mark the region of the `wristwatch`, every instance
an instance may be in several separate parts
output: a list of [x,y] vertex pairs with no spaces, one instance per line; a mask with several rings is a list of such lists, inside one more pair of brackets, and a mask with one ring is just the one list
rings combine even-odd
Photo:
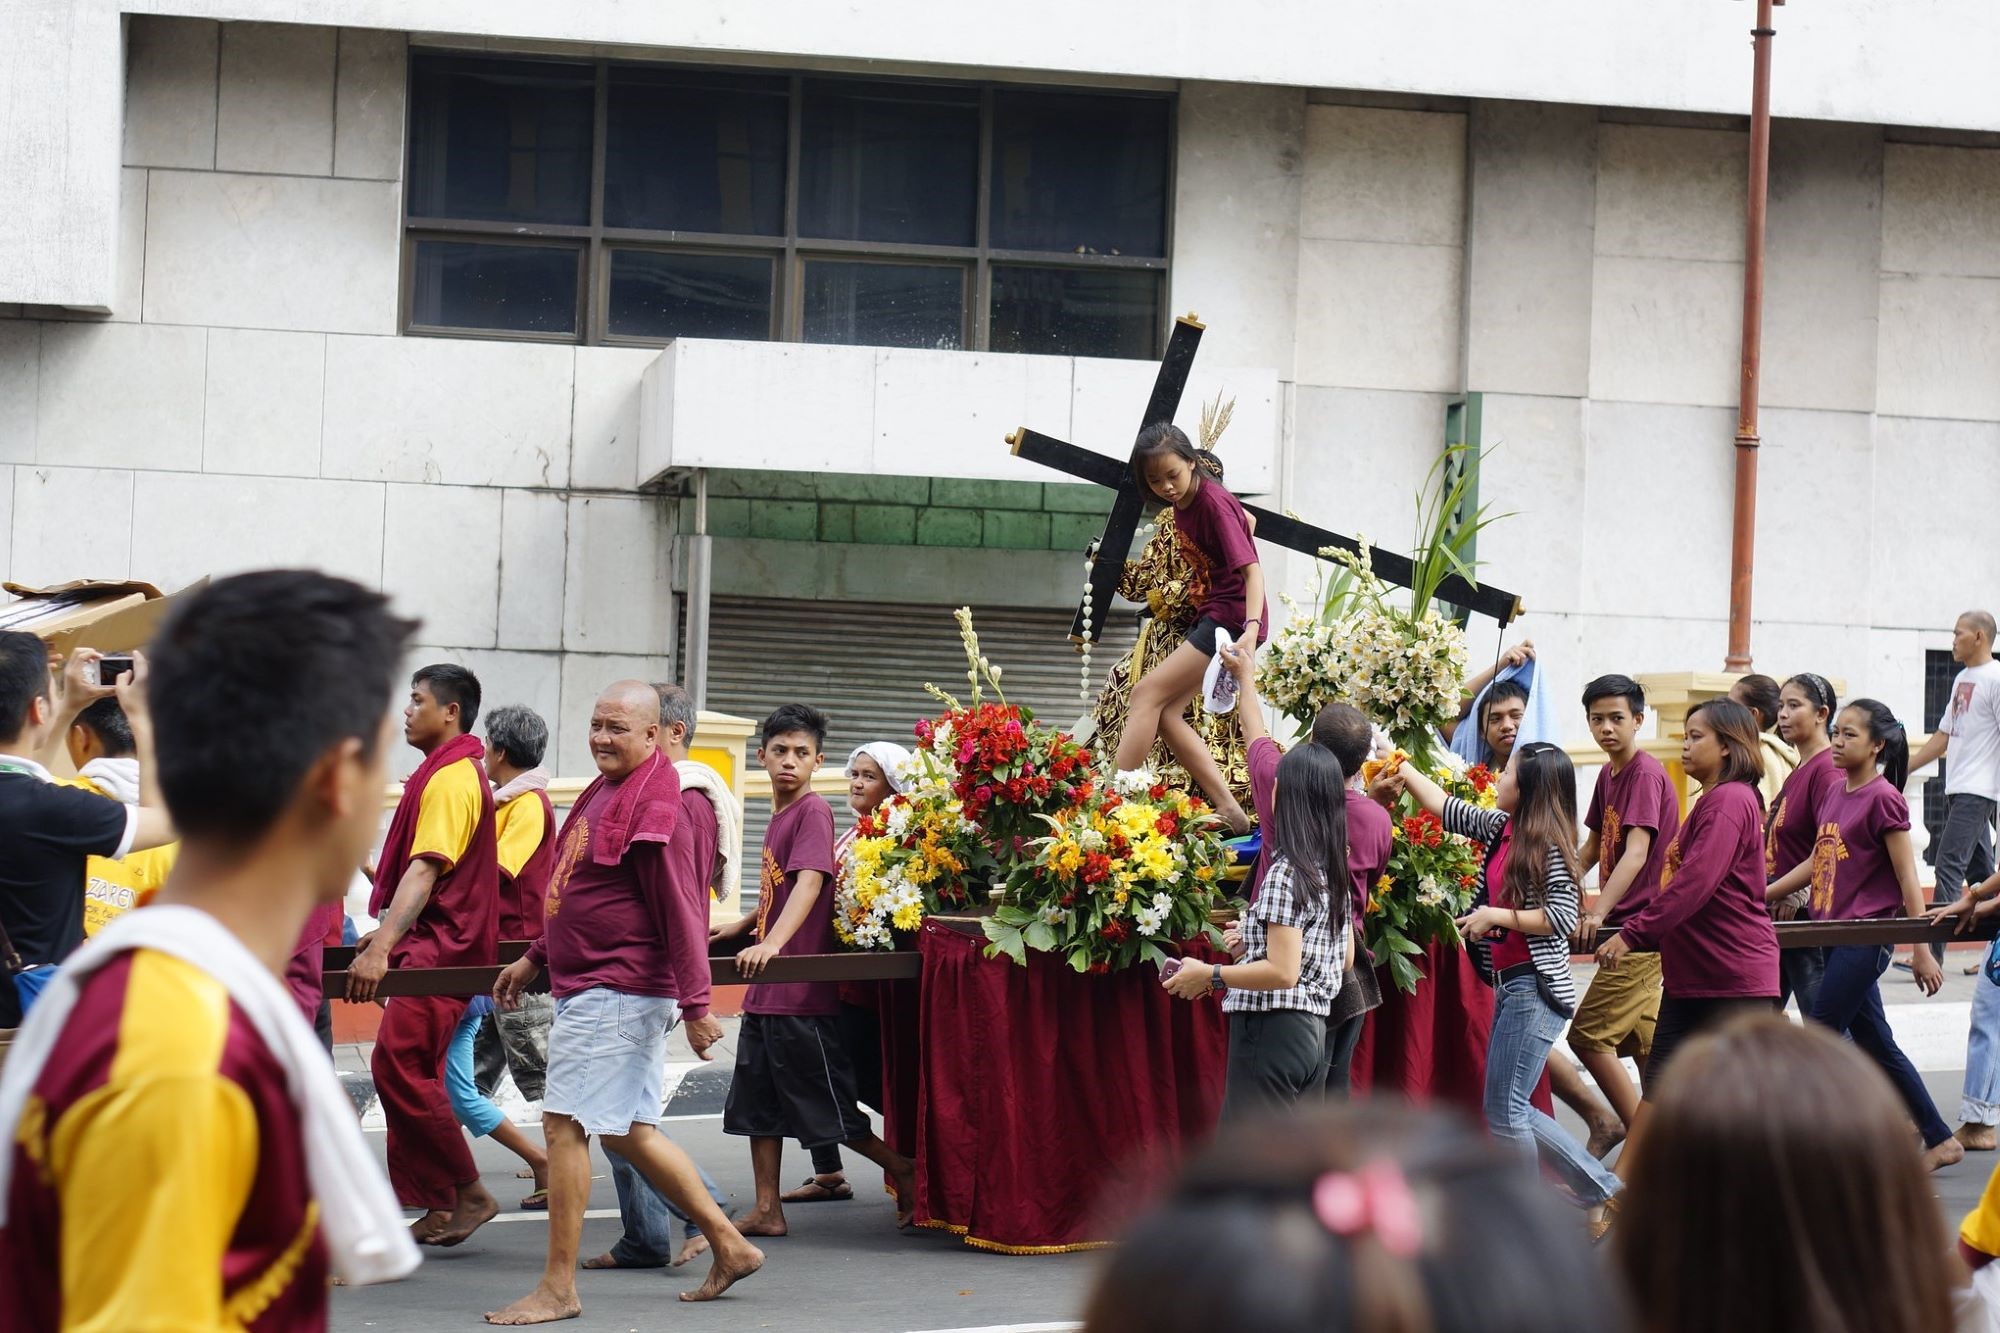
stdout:
[[1222,969],[1221,964],[1213,964],[1210,985],[1211,991],[1216,994],[1221,994],[1226,992],[1228,988],[1221,975]]

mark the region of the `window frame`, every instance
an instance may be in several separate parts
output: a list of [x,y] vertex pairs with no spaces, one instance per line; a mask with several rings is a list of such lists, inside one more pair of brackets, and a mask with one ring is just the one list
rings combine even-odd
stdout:
[[[1174,249],[1179,97],[1174,92],[1098,88],[1064,84],[886,77],[864,73],[791,71],[787,75],[788,114],[782,234],[775,236],[608,227],[604,221],[610,71],[628,67],[706,75],[771,76],[771,69],[429,47],[413,51],[406,78],[401,278],[397,319],[400,334],[591,346],[662,347],[672,340],[612,334],[609,329],[610,254],[613,248],[771,257],[775,263],[771,342],[803,343],[804,265],[809,259],[952,264],[965,270],[965,298],[961,343],[966,352],[989,352],[994,264],[1142,271],[1158,274],[1159,296],[1151,356],[1160,354],[1172,318],[1168,301]],[[591,68],[594,90],[589,223],[582,225],[483,221],[414,215],[410,210],[417,64],[424,59],[532,61]],[[963,246],[832,240],[800,236],[798,228],[804,86],[809,76],[815,82],[894,83],[976,90],[979,112],[975,244]],[[1148,257],[995,248],[990,244],[995,92],[1001,90],[1136,98],[1165,104],[1164,256]],[[576,246],[579,254],[577,333],[555,334],[415,324],[415,248],[420,241],[452,241]]]

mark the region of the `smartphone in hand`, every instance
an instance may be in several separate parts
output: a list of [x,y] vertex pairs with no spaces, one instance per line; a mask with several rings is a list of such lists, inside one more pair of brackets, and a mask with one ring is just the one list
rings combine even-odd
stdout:
[[1185,964],[1185,959],[1176,957],[1167,959],[1159,965],[1159,971],[1163,984],[1171,980]]

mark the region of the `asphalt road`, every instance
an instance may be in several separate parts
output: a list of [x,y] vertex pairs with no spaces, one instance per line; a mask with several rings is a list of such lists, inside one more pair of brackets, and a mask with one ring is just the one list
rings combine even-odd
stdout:
[[[680,1270],[590,1272],[578,1275],[584,1315],[566,1328],[615,1330],[721,1330],[810,1328],[828,1333],[1060,1327],[1076,1319],[1099,1261],[1092,1254],[1016,1257],[974,1251],[944,1232],[896,1230],[887,1194],[862,1189],[853,1201],[790,1208],[791,1236],[764,1242],[767,1266],[714,1305],[696,1306],[678,1303],[674,1293],[699,1284],[706,1258]],[[509,1210],[456,1251],[426,1250],[426,1263],[412,1279],[385,1287],[334,1292],[334,1329],[436,1330],[481,1327],[480,1314],[501,1307],[531,1289],[540,1272],[546,1233],[545,1214],[512,1212],[513,1204],[530,1186],[513,1178],[516,1159],[482,1139],[474,1148],[486,1183]],[[1905,974],[1889,973],[1883,988],[1892,1021],[1947,1120],[1956,1122],[1966,1014],[1973,984],[1953,967],[1945,990],[1932,1001],[1917,997]],[[718,1111],[727,1070],[711,1064],[684,1078],[671,1109],[699,1112],[665,1126],[742,1206],[752,1194],[747,1147],[721,1133]],[[1974,1154],[1931,1177],[1941,1210],[1951,1229],[1976,1202],[2000,1154]],[[614,1193],[601,1153],[597,1153],[590,1217],[585,1222],[583,1255],[606,1250],[619,1234]],[[809,1173],[807,1157],[793,1145],[781,1176],[789,1185]]]

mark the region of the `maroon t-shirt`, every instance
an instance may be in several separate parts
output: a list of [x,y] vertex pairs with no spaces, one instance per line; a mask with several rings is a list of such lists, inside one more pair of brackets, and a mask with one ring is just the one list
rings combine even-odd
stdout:
[[1632,950],[1655,950],[1660,953],[1665,994],[1680,999],[1775,997],[1778,993],[1778,947],[1773,924],[1765,908],[1762,833],[1762,800],[1749,782],[1726,782],[1704,792],[1670,842],[1654,901],[1624,923],[1619,932]]
[[1903,794],[1878,775],[1854,791],[1849,791],[1843,778],[1824,795],[1814,814],[1818,830],[1813,849],[1811,909],[1816,920],[1853,920],[1900,916],[1903,908],[1902,892],[1886,844],[1887,834],[1910,829],[1908,806]]
[[1780,790],[1777,802],[1769,816],[1766,831],[1766,881],[1774,882],[1795,869],[1812,854],[1817,832],[1816,812],[1830,791],[1844,785],[1845,777],[1834,764],[1830,745],[1801,764],[1787,777]]
[[[1268,836],[1270,818],[1274,807],[1277,771],[1284,752],[1266,735],[1252,741],[1247,749],[1246,762],[1252,796],[1253,810],[1258,818],[1260,829]],[[1261,887],[1270,857],[1267,850],[1260,853],[1252,867],[1247,883],[1246,901],[1254,903]]]
[[[707,1012],[709,988],[707,882],[692,894],[675,881],[673,849],[685,834],[677,825],[671,842],[633,841],[615,866],[598,865],[590,853],[595,824],[610,807],[619,785],[605,782],[564,824],[545,902],[545,929],[528,950],[530,959],[548,968],[552,992],[558,999],[600,987],[625,993],[677,999],[684,1018],[699,1018]],[[684,791],[682,816],[689,814]]]
[[[835,856],[834,818],[829,804],[816,793],[808,792],[770,821],[764,840],[760,899],[757,914],[757,936],[761,941],[782,917],[801,872],[818,871],[823,877],[808,917],[779,951],[784,956],[832,953],[838,948],[833,924]],[[749,986],[744,1002],[744,1012],[765,1015],[815,1016],[837,1014],[839,1005],[837,982],[765,983]]]
[[[1513,901],[1505,886],[1505,873],[1510,854],[1513,823],[1510,819],[1502,832],[1487,863],[1486,879],[1492,904],[1499,909],[1520,909],[1521,905]],[[1517,965],[1533,963],[1532,955],[1526,934],[1515,930],[1504,930],[1490,937],[1491,963],[1496,973]]]
[[[1198,612],[1239,634],[1246,621],[1244,567],[1259,562],[1246,511],[1238,500],[1219,483],[1203,475],[1186,503],[1175,510],[1175,526],[1189,547],[1191,563],[1207,565],[1196,573],[1205,576],[1206,594]],[[1267,603],[1258,607],[1260,645],[1269,635]]]
[[1609,764],[1600,769],[1585,823],[1599,838],[1599,893],[1607,886],[1624,852],[1626,831],[1640,827],[1652,831],[1646,861],[1606,922],[1606,929],[1614,931],[1649,904],[1657,892],[1666,858],[1667,847],[1680,826],[1678,796],[1662,763],[1641,749],[1616,773]]
[[1357,923],[1364,914],[1374,885],[1386,870],[1393,849],[1393,828],[1389,814],[1379,803],[1351,787],[1346,793],[1349,868],[1354,888],[1353,913]]

